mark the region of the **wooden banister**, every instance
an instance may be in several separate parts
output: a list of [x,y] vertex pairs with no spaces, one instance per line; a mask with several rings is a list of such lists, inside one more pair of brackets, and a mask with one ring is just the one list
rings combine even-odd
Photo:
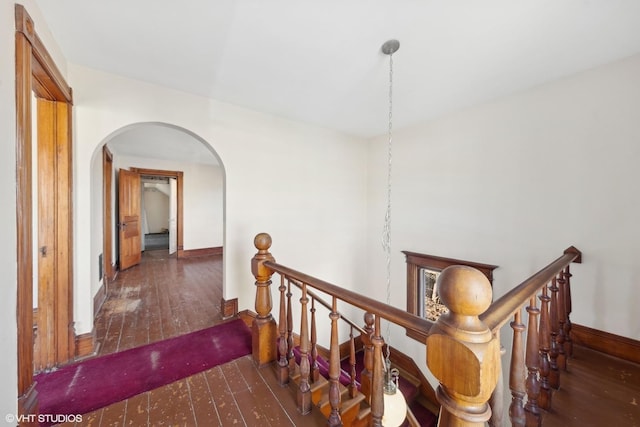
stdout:
[[[327,302],[311,290],[307,290],[307,294],[315,301],[316,301],[330,311],[332,310],[332,306]],[[362,334],[368,333],[361,327],[338,311],[337,313],[343,321],[353,328],[357,330]],[[301,289],[302,283],[298,281],[294,280],[289,280],[289,282],[293,284],[297,287]]]
[[421,331],[427,331],[435,324],[433,322],[408,313],[404,310],[391,306],[368,297],[311,276],[275,262],[276,261],[264,261],[263,266],[273,272],[277,272],[300,283],[305,283],[309,286],[330,295],[337,297],[338,299],[363,310],[380,316],[386,320],[408,330]]
[[[383,341],[380,324],[383,319],[426,337],[426,365],[440,382],[436,395],[441,406],[439,426],[472,427],[500,423],[500,413],[493,417],[488,403],[501,376],[499,335],[500,327],[510,320],[514,333],[509,383],[513,400],[508,412],[514,426],[540,426],[540,410],[551,408],[551,389],[559,387],[559,371],[566,367],[566,358],[571,356],[570,330],[571,297],[569,264],[581,262],[581,253],[574,247],[567,248],[562,255],[493,303],[491,284],[483,273],[469,266],[449,266],[441,272],[437,282],[441,301],[450,310],[433,322],[277,263],[269,251],[271,239],[267,233],[257,235],[254,242],[258,252],[252,260],[252,271],[256,279],[256,318],[252,326],[254,360],[259,364],[275,361],[282,384],[286,383],[285,374],[293,372],[293,343],[291,299],[291,284],[301,288],[300,375],[297,406],[304,414],[311,409],[310,383],[315,382],[308,363],[315,361],[315,302],[325,306],[330,312],[331,327],[329,373],[329,399],[328,426],[343,426],[341,417],[338,320],[342,319],[350,325],[350,346],[351,383],[348,388],[350,398],[354,396],[355,360],[354,330],[360,331],[364,352],[364,367],[361,378],[361,391],[371,406],[369,426],[381,426],[384,413],[383,389],[384,377]],[[271,312],[270,277],[276,272],[281,275],[279,321],[287,323],[277,329]],[[361,328],[342,316],[337,309],[338,300],[365,311],[365,327]],[[331,304],[327,303],[310,289],[319,291],[331,297]],[[525,323],[521,320],[523,307],[529,317]],[[311,330],[309,334],[308,310],[311,314]]]
[[505,324],[513,315],[523,305],[545,285],[569,264],[573,262],[581,263],[581,252],[572,246],[564,251],[564,254],[557,259],[498,299],[483,313],[478,317],[494,332]]
[[441,315],[427,337],[427,366],[440,383],[436,391],[438,400],[441,405],[439,425],[450,426],[481,427],[491,418],[491,411],[488,402],[498,381],[500,365],[500,346],[495,334],[477,317],[488,308],[492,299],[491,285],[485,275],[475,268],[464,266],[451,266],[442,271],[438,279],[438,286],[441,300],[450,311]]

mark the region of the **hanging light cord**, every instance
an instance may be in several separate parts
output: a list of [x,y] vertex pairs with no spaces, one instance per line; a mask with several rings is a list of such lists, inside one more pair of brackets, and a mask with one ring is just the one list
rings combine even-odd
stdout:
[[[393,53],[389,53],[389,93],[388,138],[388,152],[387,175],[387,203],[382,236],[382,246],[386,256],[386,302],[390,305],[391,289],[391,193],[392,149],[393,99]],[[389,358],[390,352],[390,322],[387,322],[386,333],[387,338],[385,343],[386,349],[386,360],[385,369],[387,369],[387,365],[390,364]]]

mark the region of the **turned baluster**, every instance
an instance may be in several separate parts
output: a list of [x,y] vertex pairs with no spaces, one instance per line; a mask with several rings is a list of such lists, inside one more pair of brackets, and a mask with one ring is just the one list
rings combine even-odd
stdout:
[[384,340],[381,335],[380,318],[377,314],[375,317],[373,334],[371,340],[373,347],[373,358],[370,401],[371,411],[371,427],[382,427],[382,419],[384,412],[383,388],[384,380],[384,361],[383,352]]
[[511,358],[509,384],[512,397],[512,401],[509,408],[509,416],[513,427],[524,427],[526,423],[526,417],[523,404],[523,400],[525,395],[525,371],[523,338],[522,336],[525,326],[521,322],[521,312],[519,308],[515,313],[514,318],[510,325],[513,330],[513,338]]
[[457,265],[444,268],[437,281],[437,285],[441,300],[450,312],[441,315],[429,332],[426,343],[427,355],[427,364],[431,372],[440,382],[436,394],[441,407],[439,421],[440,426],[481,427],[491,418],[491,411],[488,402],[497,383],[500,352],[499,344],[492,332],[478,317],[482,313],[490,306],[492,299],[491,285],[485,275],[475,268]]
[[300,346],[300,379],[297,394],[297,402],[299,411],[303,414],[308,414],[311,410],[311,395],[309,381],[310,370],[309,355],[309,345],[308,326],[307,307],[308,301],[306,285],[304,282],[302,285],[302,297],[300,298],[301,308]]
[[527,401],[525,406],[526,420],[526,425],[529,427],[541,425],[541,420],[540,411],[538,405],[538,398],[540,394],[540,384],[538,376],[539,366],[539,352],[538,317],[540,312],[536,305],[536,296],[530,298],[530,304],[526,309],[528,313],[528,325],[525,362],[528,373],[526,381]]
[[549,306],[550,298],[548,294],[547,286],[543,286],[542,293],[539,298],[541,302],[541,311],[539,328],[540,342],[540,385],[541,387],[538,402],[540,408],[547,410],[551,408],[552,391],[549,383],[550,363],[549,359],[550,343],[551,338],[550,333]]
[[573,343],[572,339],[571,334],[572,325],[570,319],[570,315],[572,311],[572,305],[571,292],[570,279],[572,276],[569,265],[567,265],[563,273],[565,281],[564,290],[565,309],[566,315],[565,323],[564,327],[565,331],[565,353],[568,358],[573,355]]
[[290,376],[295,373],[296,365],[294,350],[293,322],[292,297],[291,286],[291,282],[287,281],[287,288],[288,286],[286,297],[287,295],[287,340],[288,356],[289,368]]
[[559,389],[560,383],[559,371],[557,361],[559,352],[558,345],[558,309],[557,307],[558,303],[557,298],[558,288],[556,282],[556,278],[554,277],[549,288],[551,292],[551,301],[549,309],[551,332],[550,331],[551,341],[551,346],[549,354],[550,358],[549,385],[554,389]]
[[252,323],[252,354],[254,362],[259,366],[267,364],[276,360],[276,354],[277,328],[275,320],[271,313],[272,307],[271,292],[270,288],[273,271],[268,268],[263,264],[267,261],[275,261],[273,257],[269,252],[272,242],[271,237],[266,233],[259,233],[254,239],[254,245],[258,251],[251,260],[251,267],[252,273],[255,278],[256,293],[255,302],[256,317]]
[[557,306],[558,314],[558,333],[557,337],[558,349],[558,356],[557,361],[558,369],[566,370],[566,361],[565,344],[566,340],[565,331],[566,308],[565,303],[565,292],[564,294],[565,280],[562,272],[557,276],[558,298]]
[[319,378],[319,367],[317,361],[318,353],[317,346],[317,342],[316,319],[315,298],[312,298],[311,307],[311,355],[310,378],[311,382],[316,382]]
[[340,416],[341,398],[339,378],[340,374],[340,354],[338,334],[338,321],[340,316],[337,310],[337,297],[332,297],[332,310],[329,316],[331,320],[330,358],[329,363],[329,400],[331,407],[331,411],[328,420],[328,426],[341,426],[342,422]]
[[364,315],[365,326],[364,327],[365,334],[361,335],[361,338],[363,346],[363,368],[361,373],[360,382],[361,380],[360,390],[370,404],[372,378],[374,353],[374,348],[371,340],[374,332],[374,315],[368,312],[367,311]]
[[288,355],[287,340],[287,330],[285,294],[286,289],[284,276],[280,275],[281,281],[279,288],[280,294],[279,323],[279,328],[278,351],[279,355],[278,364],[278,376],[280,385],[286,385],[289,381],[289,363],[287,359]]
[[350,383],[348,387],[349,393],[350,398],[354,398],[357,394],[356,371],[356,351],[355,344],[354,329],[351,325],[350,332],[350,355],[349,360],[350,368]]

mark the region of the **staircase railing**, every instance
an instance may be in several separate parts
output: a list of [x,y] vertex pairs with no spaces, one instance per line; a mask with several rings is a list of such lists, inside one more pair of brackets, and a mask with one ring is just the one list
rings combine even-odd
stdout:
[[[481,321],[496,334],[509,319],[513,319],[510,324],[514,334],[512,346],[509,385],[512,399],[509,411],[509,417],[513,426],[541,426],[541,409],[547,410],[551,409],[553,390],[560,388],[560,372],[566,369],[566,361],[572,354],[573,348],[570,315],[572,310],[570,281],[572,276],[570,269],[570,263],[581,263],[582,256],[580,251],[573,246],[566,249],[560,257],[495,301],[480,317]],[[522,322],[522,308],[528,313],[527,328]],[[502,401],[501,396],[495,396],[496,401]],[[540,308],[536,303],[540,299]],[[524,335],[526,329],[526,342]]]
[[[311,288],[331,296],[331,336],[329,370],[331,412],[328,421],[329,426],[341,426],[339,385],[340,359],[337,302],[341,301],[366,311],[365,366],[362,389],[367,395],[371,408],[370,426],[381,426],[384,412],[383,393],[384,363],[381,318],[409,330],[426,334],[427,366],[440,383],[436,395],[441,406],[439,426],[481,426],[491,418],[489,402],[499,380],[501,372],[499,330],[513,315],[514,338],[510,383],[513,399],[509,413],[514,425],[538,425],[540,419],[538,397],[547,382],[552,389],[559,384],[558,374],[571,350],[569,315],[571,311],[568,264],[580,261],[580,252],[573,247],[566,250],[564,255],[493,303],[491,285],[482,273],[470,267],[450,266],[441,273],[438,284],[441,300],[449,309],[449,313],[441,316],[435,323],[378,301],[313,277],[277,263],[270,252],[271,236],[262,232],[254,240],[257,251],[251,263],[256,286],[255,317],[253,324],[253,357],[258,366],[277,361],[280,381],[284,384],[291,368],[292,331],[284,326],[293,324],[289,282],[301,286],[300,370],[301,376],[298,393],[298,409],[304,413],[310,410],[311,402],[309,380],[312,370],[309,360],[314,360],[314,350],[310,343],[307,310]],[[271,278],[275,271],[281,275],[279,329],[272,314]],[[529,320],[526,354],[523,358],[521,307],[528,302]],[[541,292],[542,309],[537,309],[535,301],[537,292]],[[501,425],[500,414],[494,414],[492,424]],[[525,383],[521,374],[526,366],[529,373]],[[544,407],[550,407],[550,391],[545,399]],[[499,402],[502,398],[493,394],[493,401]],[[545,355],[549,355],[549,363],[545,365]]]

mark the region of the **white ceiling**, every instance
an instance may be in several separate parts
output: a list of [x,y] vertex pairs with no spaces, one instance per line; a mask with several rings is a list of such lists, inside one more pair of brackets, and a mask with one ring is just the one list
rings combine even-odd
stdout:
[[213,165],[219,165],[218,158],[205,143],[183,130],[159,123],[140,123],[125,128],[108,140],[107,145],[112,153],[124,156],[150,158]]
[[36,0],[53,34],[70,62],[146,81],[300,121],[312,123],[366,138],[387,132],[389,59],[379,51],[384,41],[395,37],[402,45],[394,57],[394,129],[489,100],[640,52],[640,0],[404,0],[386,1],[364,0],[235,0],[102,0]]

